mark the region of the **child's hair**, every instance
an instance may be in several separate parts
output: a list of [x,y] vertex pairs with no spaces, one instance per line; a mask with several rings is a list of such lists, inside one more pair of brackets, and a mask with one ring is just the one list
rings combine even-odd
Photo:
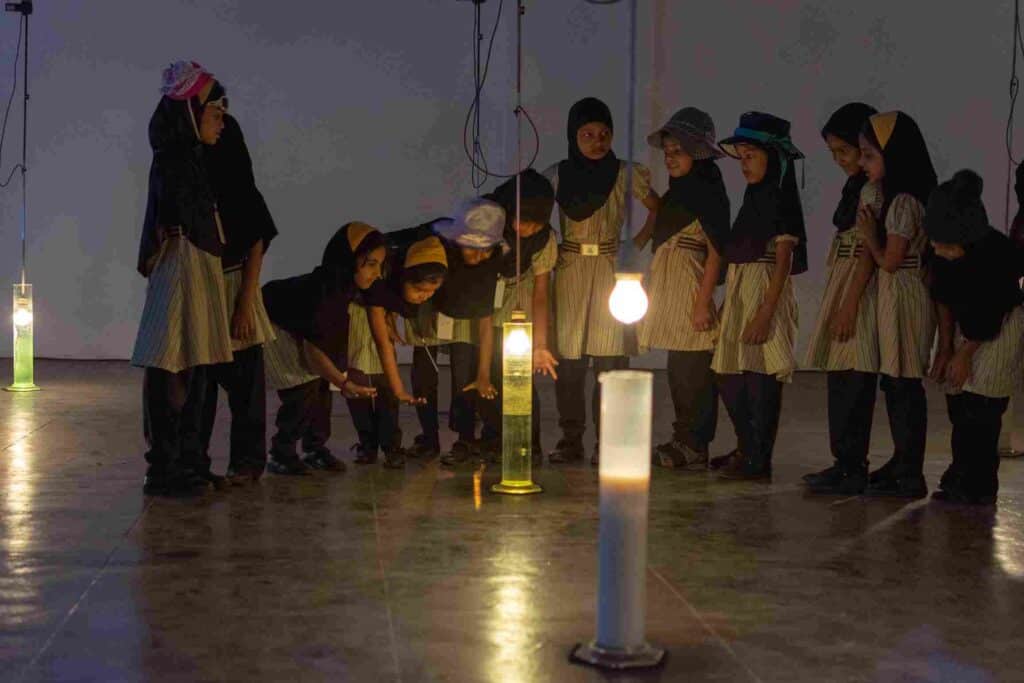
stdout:
[[427,263],[403,269],[401,273],[401,279],[403,283],[416,284],[441,284],[444,280],[448,270],[442,265],[438,263]]
[[[386,242],[382,233],[374,229],[365,236],[354,251],[355,260],[357,267],[364,265],[372,252],[382,247],[387,247]],[[387,254],[384,255],[386,261]]]

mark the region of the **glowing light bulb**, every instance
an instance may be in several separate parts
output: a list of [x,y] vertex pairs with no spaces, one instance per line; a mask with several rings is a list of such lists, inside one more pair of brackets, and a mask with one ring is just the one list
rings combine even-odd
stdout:
[[648,299],[642,284],[642,275],[630,273],[626,274],[616,274],[616,283],[609,299],[609,308],[612,315],[619,321],[626,324],[635,323],[645,316],[648,308]]
[[23,308],[19,308],[14,311],[13,316],[13,322],[16,327],[27,327],[33,322],[33,315],[31,311]]
[[504,344],[504,349],[506,354],[517,356],[522,356],[530,352],[531,341],[526,331],[520,328],[510,330]]

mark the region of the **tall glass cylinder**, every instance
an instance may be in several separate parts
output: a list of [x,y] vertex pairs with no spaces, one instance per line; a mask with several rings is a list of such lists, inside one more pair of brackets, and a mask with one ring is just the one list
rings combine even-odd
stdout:
[[12,308],[13,338],[13,384],[6,388],[10,391],[34,391],[39,389],[34,383],[33,314],[32,285],[22,283],[13,285],[13,304]]
[[590,644],[578,646],[572,654],[575,660],[607,668],[634,668],[658,665],[664,657],[664,651],[651,647],[645,640],[647,539],[652,415],[652,376],[650,372],[624,370],[603,373],[599,379],[601,383],[601,408],[599,486],[599,565],[596,638]]
[[542,490],[532,480],[532,393],[533,363],[532,323],[526,321],[524,312],[514,311],[510,321],[503,324],[502,350],[502,481],[491,488],[494,492],[517,494],[535,493]]

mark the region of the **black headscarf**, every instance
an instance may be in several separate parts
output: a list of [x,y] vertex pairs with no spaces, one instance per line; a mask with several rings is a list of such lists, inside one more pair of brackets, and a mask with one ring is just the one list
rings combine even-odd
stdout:
[[917,199],[922,205],[926,205],[930,195],[937,185],[937,177],[923,136],[916,122],[909,116],[901,112],[897,112],[895,125],[885,147],[881,146],[870,119],[864,126],[861,131],[873,145],[881,149],[885,166],[885,173],[881,185],[883,196],[883,203],[879,218],[880,230],[884,230],[884,223],[893,199],[900,194],[909,194]]
[[701,221],[701,227],[714,248],[721,254],[729,235],[730,203],[721,173],[715,159],[696,160],[690,172],[683,176],[670,178],[668,190],[660,201],[656,215],[652,238],[652,250],[656,250],[662,244],[697,219]]
[[137,268],[142,275],[148,277],[166,234],[165,229],[181,227],[186,238],[196,247],[219,258],[224,251],[215,215],[216,200],[205,166],[204,156],[206,152],[198,134],[198,127],[201,116],[202,104],[196,96],[185,102],[164,97],[160,101],[150,120],[148,133],[153,155],[149,176],[147,206],[142,231]]
[[934,257],[931,267],[931,294],[936,301],[949,307],[963,335],[971,341],[988,341],[999,335],[1005,315],[1024,300],[1018,283],[1024,272],[1020,249],[1014,248],[1008,237],[990,227],[983,237],[972,243],[964,246],[966,255],[954,261]]
[[[875,108],[860,102],[852,102],[844,105],[834,112],[821,130],[822,139],[831,134],[855,148],[859,146],[859,133],[870,117],[877,112]],[[862,170],[848,178],[843,188],[841,198],[833,216],[833,224],[839,232],[853,227],[856,223],[861,191],[867,181],[867,175]]]
[[307,274],[269,282],[262,288],[264,303],[269,317],[274,324],[298,338],[316,345],[342,370],[347,366],[347,350],[349,321],[348,304],[360,297],[360,291],[353,280],[360,257],[384,245],[383,235],[375,229],[366,232],[353,249],[348,236],[349,229],[356,224],[348,223],[336,232],[325,251],[322,264]]
[[329,241],[324,250],[321,262],[321,266],[346,269],[354,272],[358,265],[358,260],[376,249],[387,245],[383,234],[371,226],[358,222],[350,222],[339,228]]
[[225,114],[223,130],[217,144],[206,149],[206,160],[226,239],[223,257],[225,268],[242,263],[256,241],[263,241],[264,252],[278,232],[263,196],[256,187],[251,158],[240,127],[236,119]]
[[757,261],[765,255],[768,242],[774,237],[784,234],[796,236],[800,241],[794,250],[791,274],[796,275],[807,271],[807,253],[805,224],[793,164],[787,164],[787,169],[780,185],[779,178],[781,168],[780,151],[751,142],[765,150],[768,157],[768,166],[764,177],[759,183],[747,185],[743,202],[733,224],[725,250],[725,258],[728,263],[748,263]]
[[496,188],[493,192],[485,197],[499,204],[505,210],[506,220],[503,237],[510,249],[502,255],[501,274],[507,278],[515,278],[518,249],[520,268],[523,272],[529,269],[534,256],[544,248],[552,237],[552,229],[549,222],[554,203],[554,191],[550,182],[544,176],[533,169],[528,169],[520,174],[520,219],[525,222],[539,223],[544,226],[530,237],[518,237],[515,230],[516,210],[516,178],[514,177]]
[[923,219],[923,226],[930,241],[938,243],[968,245],[978,241],[987,235],[991,228],[982,199],[983,179],[976,173],[968,169],[959,170],[950,180],[939,185],[930,195]]
[[567,124],[568,158],[559,163],[557,201],[566,216],[577,222],[585,220],[604,205],[617,181],[620,165],[614,152],[610,150],[602,159],[595,161],[584,156],[577,143],[577,132],[584,125],[594,122],[603,123],[614,131],[611,113],[607,105],[597,98],[590,97],[577,101],[570,110]]

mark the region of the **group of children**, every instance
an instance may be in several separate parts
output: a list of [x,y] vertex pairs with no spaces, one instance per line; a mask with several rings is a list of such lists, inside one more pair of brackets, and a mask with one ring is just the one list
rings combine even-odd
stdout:
[[[146,493],[180,493],[255,481],[265,469],[281,475],[346,469],[328,447],[333,384],[345,396],[359,439],[355,463],[402,467],[406,457],[440,457],[443,466],[501,457],[501,326],[520,307],[534,324],[534,369],[554,378],[561,437],[548,459],[552,464],[583,460],[586,373],[626,368],[631,354],[650,349],[666,350],[674,419],[672,439],[651,453],[660,466],[715,471],[724,479],[769,479],[785,384],[792,380],[798,319],[792,277],[807,270],[807,236],[795,173],[802,154],[791,141],[789,121],[763,112],[746,112],[731,136],[719,141],[709,114],[687,106],[646,139],[663,153],[670,187],[659,197],[644,166],[617,159],[611,148],[615,128],[607,105],[593,97],[578,101],[568,113],[568,158],[539,173],[529,168],[486,195],[462,202],[449,217],[386,233],[359,221],[344,225],[327,243],[319,266],[309,273],[259,286],[261,260],[277,231],[253,178],[251,161],[221,84],[195,62],[177,62],[164,71],[163,95],[149,127],[154,159],[138,269],[150,280],[133,362],[145,368]],[[928,493],[922,472],[927,429],[924,375],[946,386],[954,456],[935,496],[961,502],[992,503],[996,497],[1000,422],[1024,361],[1024,317],[1019,279],[1024,269],[1016,243],[990,227],[981,200],[981,178],[966,170],[939,186],[922,134],[911,117],[853,102],[834,112],[821,135],[847,179],[836,209],[828,279],[806,364],[827,371],[831,467],[804,478],[811,492],[919,497]],[[608,311],[628,192],[649,211],[635,244],[654,251],[647,283],[651,307],[639,325],[622,325]],[[889,462],[869,474],[867,453],[877,384],[885,394],[895,450]],[[231,415],[229,467],[224,478],[210,472],[209,444],[220,386],[227,392]],[[451,392],[448,426],[457,438],[442,456],[437,388],[441,354],[448,355]],[[725,155],[738,159],[748,186],[734,219],[718,162]],[[730,453],[710,458],[720,396],[734,425],[738,445]],[[422,432],[404,449],[398,416],[401,404],[415,406]],[[282,402],[266,460],[265,386],[276,389]],[[406,388],[398,369],[395,343],[413,346],[412,387]],[[540,419],[533,419],[532,458],[541,463]],[[600,384],[594,382],[590,418],[598,428]],[[559,234],[548,223],[557,205]],[[725,283],[723,302],[716,306],[715,290]],[[535,388],[533,415],[541,413]]]

